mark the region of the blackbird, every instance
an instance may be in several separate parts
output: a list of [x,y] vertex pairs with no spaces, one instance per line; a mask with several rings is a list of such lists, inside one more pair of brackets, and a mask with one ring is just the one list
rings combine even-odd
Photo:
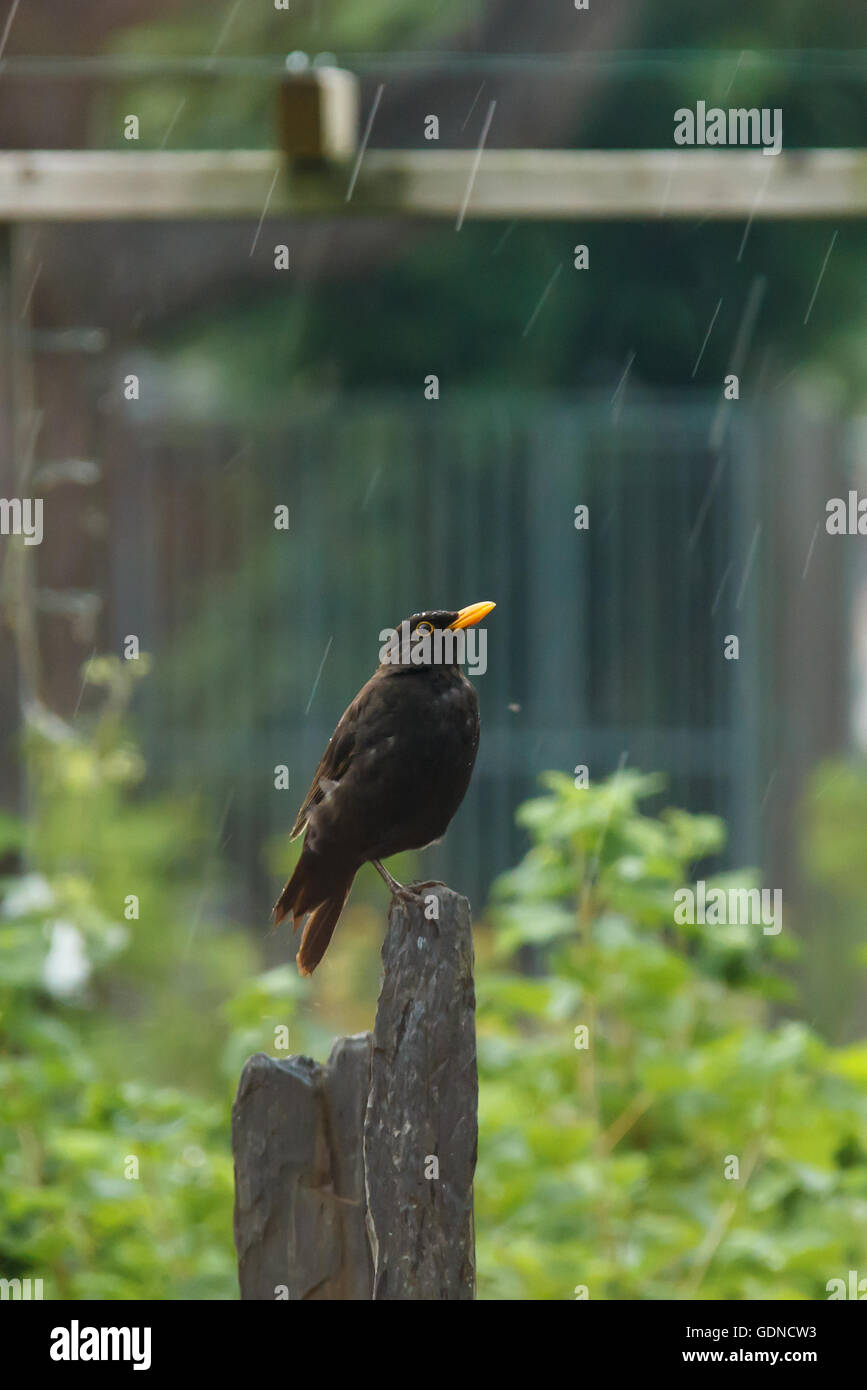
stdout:
[[327,746],[291,833],[292,840],[306,830],[302,853],[272,912],[275,926],[291,913],[294,931],[307,915],[296,961],[301,975],[311,975],[327,948],[359,867],[370,860],[396,897],[407,898],[419,890],[399,884],[380,861],[399,852],[420,848],[442,838],[469,785],[479,740],[478,700],[474,687],[458,667],[460,631],[481,621],[496,605],[483,601],[455,611],[431,611],[413,615],[400,626],[401,640],[381,649],[381,663],[342,716]]

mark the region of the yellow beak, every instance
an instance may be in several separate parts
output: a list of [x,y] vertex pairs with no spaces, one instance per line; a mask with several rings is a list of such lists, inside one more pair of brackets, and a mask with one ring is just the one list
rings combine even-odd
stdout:
[[496,606],[495,602],[486,601],[469,605],[460,610],[455,621],[450,625],[450,629],[455,630],[466,628],[477,624],[491,612]]

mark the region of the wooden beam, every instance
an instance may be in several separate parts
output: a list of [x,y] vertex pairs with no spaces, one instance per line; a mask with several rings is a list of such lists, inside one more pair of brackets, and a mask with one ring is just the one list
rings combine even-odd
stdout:
[[112,151],[0,152],[0,221],[61,221],[259,218],[267,207],[267,216],[373,214],[456,219],[472,182],[466,214],[469,218],[593,219],[692,218],[838,218],[867,216],[867,150],[810,150],[767,156],[757,151],[543,151],[483,150],[474,180],[475,151],[368,151],[363,157],[349,202],[350,161],[320,171],[286,170],[268,195],[283,162],[279,153],[264,151],[165,152]]

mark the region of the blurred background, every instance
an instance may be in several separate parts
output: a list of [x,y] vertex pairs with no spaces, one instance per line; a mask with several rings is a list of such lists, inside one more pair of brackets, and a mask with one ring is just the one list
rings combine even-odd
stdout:
[[[495,599],[479,693],[484,731],[473,785],[444,843],[393,871],[443,879],[472,899],[477,928],[482,1127],[477,1202],[481,1297],[697,1298],[816,1298],[853,1267],[867,1278],[867,995],[864,978],[867,907],[867,574],[863,537],[826,534],[826,501],[867,485],[864,467],[867,293],[863,220],[670,219],[662,209],[647,221],[465,221],[385,216],[29,224],[4,233],[0,490],[8,498],[25,471],[45,503],[45,542],[29,549],[0,537],[3,628],[0,638],[0,1074],[0,1276],[44,1278],[46,1298],[234,1298],[228,1110],[242,1060],[289,1022],[292,1050],[324,1058],[334,1037],[372,1025],[386,904],[377,875],[364,869],[323,968],[299,982],[287,933],[268,935],[269,909],[297,854],[287,834],[336,719],[376,664],[379,630],[420,609]],[[372,149],[425,148],[425,116],[438,114],[441,148],[477,148],[499,149],[671,149],[674,110],[697,102],[781,108],[786,150],[865,146],[867,67],[851,6],[620,1],[582,13],[564,0],[451,0],[358,7],[343,0],[201,4],[176,0],[31,0],[9,8],[0,73],[0,145],[6,149],[125,150],[124,117],[138,114],[141,150],[274,148],[276,92],[289,53],[358,73]],[[674,928],[672,891],[698,877],[783,890],[782,934]],[[592,1067],[574,1039],[584,1022],[598,1031]],[[276,243],[290,246],[291,273],[274,272]],[[574,244],[589,245],[590,270],[573,269]],[[741,380],[736,403],[721,395],[728,372]],[[740,660],[723,659],[726,635],[739,635]],[[740,1156],[739,1179],[723,1177],[727,1155]],[[124,660],[130,633],[144,655]]]

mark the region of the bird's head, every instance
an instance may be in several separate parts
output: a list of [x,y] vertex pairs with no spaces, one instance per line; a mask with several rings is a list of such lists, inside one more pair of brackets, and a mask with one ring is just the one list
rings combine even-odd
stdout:
[[486,601],[473,604],[456,611],[435,610],[412,615],[408,620],[410,634],[417,632],[431,635],[437,631],[456,631],[475,626],[493,610],[496,605],[492,602]]
[[459,610],[431,610],[411,615],[395,629],[380,633],[380,660],[382,664],[409,668],[458,665],[464,660],[465,644],[462,631],[480,623],[496,606],[493,602],[485,601],[469,605]]

